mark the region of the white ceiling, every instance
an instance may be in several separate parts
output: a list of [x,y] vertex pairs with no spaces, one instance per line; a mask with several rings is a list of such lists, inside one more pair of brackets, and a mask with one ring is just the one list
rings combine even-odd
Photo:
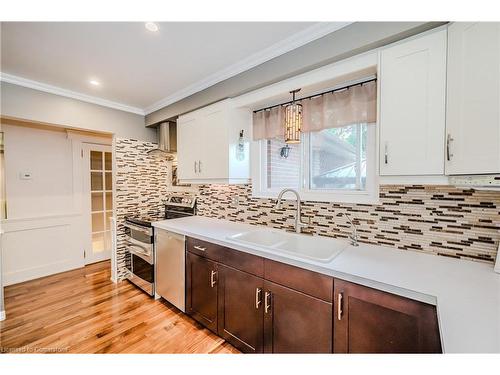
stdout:
[[[1,64],[2,80],[69,96],[140,113],[148,113],[185,97],[343,27],[348,23],[265,22],[243,23],[198,23],[178,22],[158,23],[160,29],[156,34],[146,30],[142,22],[81,22],[77,23],[33,22],[2,22],[1,37]],[[97,87],[88,83],[92,78],[102,83]]]

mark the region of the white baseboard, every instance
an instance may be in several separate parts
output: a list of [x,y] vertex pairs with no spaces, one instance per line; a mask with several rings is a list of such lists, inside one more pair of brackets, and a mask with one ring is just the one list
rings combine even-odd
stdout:
[[6,319],[6,315],[5,311],[0,311],[0,321],[2,321]]
[[62,260],[62,261],[46,264],[41,265],[37,267],[27,268],[18,270],[11,272],[5,272],[3,276],[3,282],[4,286],[8,286],[27,281],[32,280],[51,275],[79,268],[84,267],[84,263],[80,260]]

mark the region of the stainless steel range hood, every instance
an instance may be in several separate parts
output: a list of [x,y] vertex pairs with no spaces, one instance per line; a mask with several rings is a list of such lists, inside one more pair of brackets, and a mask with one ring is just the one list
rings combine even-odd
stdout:
[[161,152],[173,156],[175,155],[177,150],[176,127],[176,123],[168,121],[159,124],[157,129],[158,139],[158,147],[147,152]]

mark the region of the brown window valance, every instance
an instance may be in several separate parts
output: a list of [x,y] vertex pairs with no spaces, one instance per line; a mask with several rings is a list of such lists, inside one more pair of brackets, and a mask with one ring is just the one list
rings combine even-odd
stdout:
[[[309,132],[318,131],[329,128],[334,128],[359,123],[375,123],[377,114],[377,88],[376,81],[372,81],[366,83],[350,87],[344,90],[327,93],[314,97],[300,101],[303,107],[303,115],[302,132]],[[270,109],[256,112],[253,116],[253,139],[256,140],[283,137],[284,133],[283,114],[284,106],[278,106]]]

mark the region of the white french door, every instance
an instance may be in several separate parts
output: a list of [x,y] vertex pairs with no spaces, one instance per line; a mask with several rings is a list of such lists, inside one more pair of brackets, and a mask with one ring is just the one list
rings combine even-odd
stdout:
[[82,144],[83,158],[83,198],[85,210],[86,229],[85,254],[85,264],[88,264],[110,259],[111,255],[111,218],[113,215],[114,204],[113,189],[113,169],[112,150],[111,146],[92,144]]

